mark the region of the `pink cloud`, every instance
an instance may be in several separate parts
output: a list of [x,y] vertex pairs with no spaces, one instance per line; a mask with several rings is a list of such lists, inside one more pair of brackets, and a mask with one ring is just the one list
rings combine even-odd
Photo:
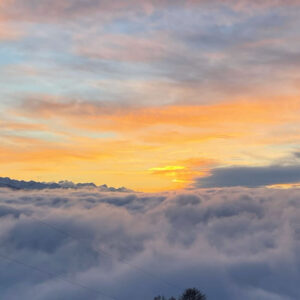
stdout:
[[75,37],[75,44],[76,42],[75,50],[78,54],[94,58],[97,58],[107,60],[127,61],[134,62],[141,62],[155,60],[166,56],[169,50],[166,41],[167,37],[157,37],[153,38],[139,37],[118,34],[114,35],[100,35],[87,36],[83,35]]
[[185,2],[177,0],[144,0],[140,1],[136,0],[131,0],[125,1],[119,0],[115,1],[103,0],[75,0],[71,1],[47,0],[42,0],[38,1],[30,0],[25,1],[21,0],[1,0],[0,5],[1,10],[0,15],[0,19],[23,20],[36,22],[67,21],[65,20],[81,17],[91,17],[91,14],[101,16],[100,22],[120,15],[126,13],[127,15],[137,11],[149,14],[158,9],[175,6],[188,7],[192,5],[227,5],[239,10],[246,10],[256,8],[263,8],[293,5],[299,5],[299,1],[295,0],[267,0],[263,1],[255,0],[241,0],[237,1],[231,0],[215,0],[211,1],[205,0],[189,0]]

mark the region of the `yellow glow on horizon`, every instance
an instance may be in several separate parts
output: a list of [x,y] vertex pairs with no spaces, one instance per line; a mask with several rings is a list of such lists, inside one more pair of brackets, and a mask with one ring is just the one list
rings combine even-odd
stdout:
[[[107,184],[111,186],[122,186],[141,191],[158,191],[182,188],[190,184],[195,177],[206,176],[211,168],[221,165],[252,165],[267,164],[282,157],[282,153],[291,151],[288,144],[285,150],[280,142],[296,143],[300,134],[299,125],[300,100],[292,98],[284,101],[245,100],[207,105],[174,106],[152,107],[112,112],[98,113],[93,105],[71,107],[69,112],[67,103],[62,108],[54,103],[39,107],[26,116],[35,120],[31,125],[29,121],[23,124],[16,120],[20,112],[11,112],[7,115],[14,120],[1,121],[9,131],[0,138],[0,158],[2,174],[13,178],[33,180],[56,181],[65,179],[80,182],[93,181],[97,184]],[[106,136],[101,134],[108,131],[114,133]],[[52,140],[51,135],[60,137]]]
[[158,167],[150,168],[149,171],[171,171],[182,170],[186,168],[183,166],[166,166],[164,167]]
[[300,182],[296,183],[292,183],[280,184],[268,185],[267,188],[274,189],[285,189],[300,188]]

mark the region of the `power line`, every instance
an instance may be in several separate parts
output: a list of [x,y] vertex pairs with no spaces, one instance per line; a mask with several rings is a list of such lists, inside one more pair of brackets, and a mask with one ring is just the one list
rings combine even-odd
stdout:
[[[125,264],[139,272],[153,279],[155,279],[168,286],[174,288],[178,290],[181,290],[181,288],[174,284],[167,281],[152,273],[145,269],[135,265],[129,262],[125,259],[124,258],[120,258],[121,262]],[[35,217],[29,216],[28,217],[30,218],[62,234],[80,242],[86,240],[85,238],[78,237],[64,230],[46,222],[45,221]],[[97,249],[93,249],[98,253],[103,254],[110,257],[115,260],[115,258],[113,255],[98,247]]]
[[98,289],[94,289],[75,281],[68,279],[62,277],[62,275],[50,272],[43,269],[24,262],[6,255],[0,253],[1,258],[9,261],[23,266],[34,271],[45,274],[51,277],[53,277],[57,280],[60,280],[81,288],[98,295],[103,296],[106,298],[114,300],[121,300],[115,297],[111,296],[110,296],[104,293]]

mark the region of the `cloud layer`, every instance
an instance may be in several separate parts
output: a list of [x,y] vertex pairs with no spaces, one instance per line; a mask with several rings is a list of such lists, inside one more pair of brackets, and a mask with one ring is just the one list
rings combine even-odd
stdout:
[[[294,300],[300,297],[298,280],[300,275],[300,263],[298,254],[300,249],[299,202],[300,190],[280,190],[236,188],[198,190],[186,192],[155,194],[102,192],[97,189],[63,189],[32,191],[12,191],[1,187],[0,192],[0,280],[1,284],[0,297],[9,300],[22,299],[26,300],[75,299],[109,299],[96,293],[100,291],[117,299],[152,299],[156,294],[177,295],[182,287],[197,286],[204,290],[210,300],[224,299],[229,300]],[[37,269],[49,272],[42,274]],[[80,287],[75,282],[88,288]]]

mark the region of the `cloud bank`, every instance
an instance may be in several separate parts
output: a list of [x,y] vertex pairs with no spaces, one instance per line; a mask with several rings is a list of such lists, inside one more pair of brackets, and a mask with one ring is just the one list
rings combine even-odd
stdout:
[[[156,194],[103,192],[96,188],[28,190],[15,190],[0,188],[0,299],[12,300],[89,299],[110,299],[94,291],[99,291],[116,299],[152,299],[156,294],[177,295],[184,287],[197,286],[205,292],[210,300],[224,299],[229,300],[294,300],[300,298],[299,280],[300,272],[300,262],[298,254],[300,249],[299,202],[300,190],[272,190],[261,188],[250,189],[244,188],[210,189],[195,190],[191,192],[173,192]],[[72,283],[80,283],[81,287]]]
[[283,184],[292,183],[296,183],[300,182],[300,165],[292,165],[285,166],[275,165],[271,166],[254,167],[234,167],[216,168],[211,171],[211,175],[201,178],[197,178],[195,186],[200,187],[231,187],[236,186],[257,187],[269,185]]

